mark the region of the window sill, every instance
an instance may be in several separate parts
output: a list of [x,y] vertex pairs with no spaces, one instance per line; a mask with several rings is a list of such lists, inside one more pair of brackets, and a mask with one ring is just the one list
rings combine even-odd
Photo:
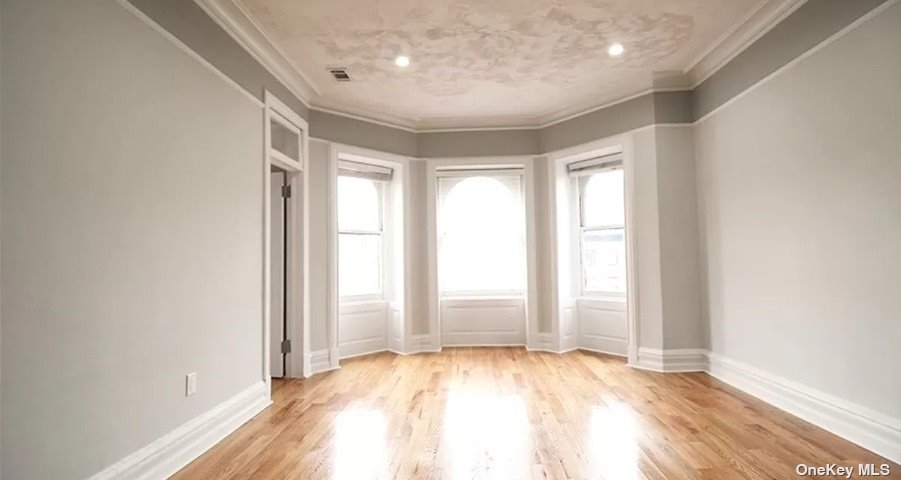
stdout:
[[461,301],[472,300],[476,301],[483,300],[520,300],[525,299],[525,294],[487,294],[485,295],[449,295],[441,296],[439,300]]
[[588,300],[601,301],[615,303],[621,303],[625,304],[627,300],[626,296],[620,296],[597,294],[584,294],[577,298],[580,300]]
[[382,297],[378,296],[360,296],[358,297],[345,297],[339,299],[339,305],[343,306],[366,305],[380,303],[388,303],[388,301]]
[[603,296],[597,295],[599,296],[583,296],[576,298],[577,302],[584,303],[597,308],[597,307],[609,310],[622,311],[626,311],[627,307],[626,298],[618,297]]

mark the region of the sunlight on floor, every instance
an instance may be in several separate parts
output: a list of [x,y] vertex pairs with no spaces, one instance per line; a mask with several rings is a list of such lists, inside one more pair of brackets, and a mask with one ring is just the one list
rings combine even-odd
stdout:
[[380,410],[359,408],[350,408],[339,413],[335,419],[334,426],[334,443],[333,480],[355,480],[384,478],[388,467],[388,458],[386,438],[386,421],[384,413]]
[[531,442],[529,435],[530,427],[524,400],[519,395],[503,395],[466,390],[450,392],[445,411],[442,444],[449,479],[492,479],[505,480],[528,477]]
[[588,454],[590,478],[599,479],[633,480],[639,478],[637,434],[638,428],[634,413],[628,405],[618,402],[612,402],[607,404],[593,407],[590,418]]

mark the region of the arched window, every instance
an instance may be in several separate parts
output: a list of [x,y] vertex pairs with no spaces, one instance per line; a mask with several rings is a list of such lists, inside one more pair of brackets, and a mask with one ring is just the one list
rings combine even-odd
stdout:
[[524,216],[521,189],[521,174],[497,174],[481,176],[452,176],[439,178],[439,210],[438,214],[439,246],[439,288],[443,294],[465,294],[516,293],[524,291],[525,277],[525,245]]

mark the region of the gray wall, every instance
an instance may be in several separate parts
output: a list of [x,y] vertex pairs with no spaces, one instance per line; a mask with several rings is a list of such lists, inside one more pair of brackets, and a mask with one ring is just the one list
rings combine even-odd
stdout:
[[193,0],[127,0],[145,14],[254,96],[263,101],[263,90],[268,90],[291,107],[305,119],[309,119],[309,113],[305,104],[277,79],[211,18]]
[[825,39],[886,0],[810,0],[718,71],[693,90],[650,93],[539,129],[417,133],[317,110],[310,110],[235,41],[193,1],[175,0],[128,0],[151,18],[256,97],[262,99],[263,89],[269,89],[310,122],[312,136],[341,143],[409,156],[425,158],[518,155],[535,155],[577,145],[653,124],[692,123]]
[[413,260],[412,285],[412,311],[408,318],[412,319],[412,333],[415,335],[428,333],[429,327],[428,252],[427,224],[427,163],[422,161],[410,161],[409,166],[409,171],[411,182],[411,190],[409,194],[412,200],[413,207],[410,213],[414,227],[412,238],[412,250],[409,254]]
[[654,105],[653,94],[648,94],[623,102],[562,122],[540,129],[541,151],[548,152],[585,143],[618,134],[654,123]]
[[656,142],[657,191],[660,246],[660,269],[662,292],[663,322],[663,344],[666,349],[702,348],[704,339],[700,300],[698,234],[697,195],[694,161],[693,130],[690,126],[656,127]]
[[727,101],[812,48],[886,0],[809,0],[803,5],[734,58],[726,65],[695,88],[692,97],[694,118],[699,119]]
[[423,133],[417,134],[417,156],[425,158],[456,157],[498,156],[530,155],[537,154],[541,152],[539,130],[535,129],[521,129],[519,130],[499,130]]
[[[262,109],[113,1],[4,0],[2,6],[2,259],[2,477],[19,480],[84,479],[261,380],[262,176]],[[185,373],[198,372],[200,390],[192,397],[184,397]]]
[[380,151],[415,157],[417,153],[417,134],[395,128],[317,110],[310,110],[310,132],[313,137],[340,143],[368,148]]
[[896,5],[723,109],[695,127],[701,212],[705,302],[712,351],[891,416],[901,419],[901,377],[891,370],[901,364],[901,184],[901,55],[901,6]]

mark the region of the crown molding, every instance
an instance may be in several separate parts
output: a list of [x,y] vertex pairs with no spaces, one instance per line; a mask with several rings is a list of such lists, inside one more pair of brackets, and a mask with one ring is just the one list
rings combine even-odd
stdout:
[[808,0],[763,0],[722,35],[716,42],[689,65],[684,71],[692,81],[692,88],[695,88],[715,73],[804,4]]
[[375,112],[350,106],[342,103],[325,101],[315,101],[310,107],[311,110],[327,113],[384,126],[414,133],[419,133],[416,127],[416,123],[404,118],[388,114]]
[[249,53],[277,79],[281,82],[307,107],[311,108],[311,100],[319,94],[319,90],[315,85],[303,72],[269,37],[243,6],[236,0],[193,0],[199,6],[243,48]]
[[521,130],[540,129],[553,125],[655,92],[682,91],[695,88],[738,55],[785,18],[803,5],[808,0],[763,0],[735,24],[710,47],[682,71],[688,80],[684,87],[655,87],[652,80],[633,88],[609,92],[578,105],[534,116],[508,115],[464,118],[413,119],[353,106],[322,98],[321,91],[265,32],[238,0],[193,0],[262,65],[310,109],[415,133],[435,133],[473,131]]

